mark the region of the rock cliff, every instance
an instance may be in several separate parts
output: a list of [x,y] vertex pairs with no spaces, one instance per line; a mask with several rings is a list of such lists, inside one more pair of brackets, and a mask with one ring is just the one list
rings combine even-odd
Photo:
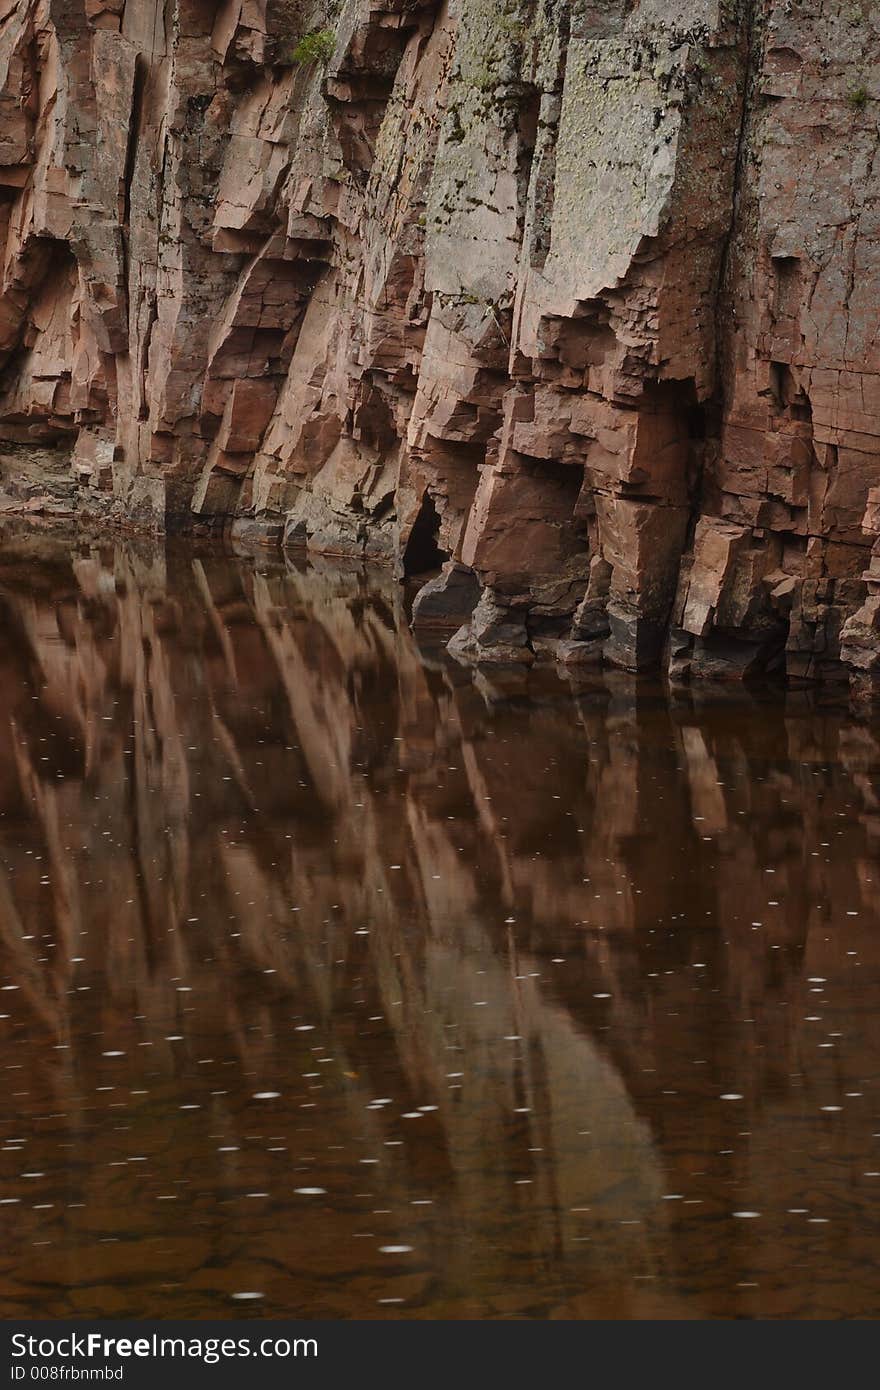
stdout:
[[451,649],[463,660],[529,663],[546,650],[569,664],[602,658],[635,670],[663,663],[676,679],[782,670],[797,678],[880,673],[880,171],[880,10],[869,0],[341,0],[0,0],[0,208],[4,249],[0,290],[0,469],[5,509],[83,513],[150,527],[230,529],[239,537],[389,560],[400,577],[432,574],[415,601],[414,621],[454,632]]

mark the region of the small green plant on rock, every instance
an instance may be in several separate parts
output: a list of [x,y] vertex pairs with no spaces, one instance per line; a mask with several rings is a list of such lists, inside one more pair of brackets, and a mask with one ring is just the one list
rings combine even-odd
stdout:
[[847,103],[854,109],[860,111],[864,109],[867,104],[869,95],[867,89],[863,86],[858,86],[850,91],[847,96]]
[[329,29],[311,31],[302,37],[295,46],[291,55],[291,60],[295,65],[304,66],[311,66],[319,63],[325,67],[334,53],[336,42],[336,36],[333,30]]

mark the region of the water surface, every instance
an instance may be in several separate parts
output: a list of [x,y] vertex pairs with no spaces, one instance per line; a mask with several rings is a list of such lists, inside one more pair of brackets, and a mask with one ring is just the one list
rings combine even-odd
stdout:
[[679,695],[622,674],[587,674],[576,688],[549,672],[519,683],[478,677],[413,643],[398,590],[382,572],[50,540],[23,545],[4,538],[0,565],[0,1316],[627,1317],[870,1317],[880,1309],[880,939],[878,933],[880,726],[812,693],[706,691]]

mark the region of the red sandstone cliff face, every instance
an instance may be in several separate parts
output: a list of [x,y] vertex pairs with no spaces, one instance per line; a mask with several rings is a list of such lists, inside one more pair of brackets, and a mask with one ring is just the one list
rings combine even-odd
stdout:
[[[464,660],[531,663],[546,648],[568,663],[604,658],[633,669],[663,662],[676,678],[780,669],[799,677],[880,671],[880,177],[877,173],[880,13],[869,0],[462,0],[454,9],[430,0],[347,0],[334,11],[298,0],[0,0],[0,178],[4,247],[0,293],[0,457],[6,508],[94,512],[150,526],[231,526],[239,536],[392,560],[401,576],[443,568],[416,600],[415,621],[457,627],[451,648]],[[293,62],[302,35],[327,27],[336,41],[327,61]]]

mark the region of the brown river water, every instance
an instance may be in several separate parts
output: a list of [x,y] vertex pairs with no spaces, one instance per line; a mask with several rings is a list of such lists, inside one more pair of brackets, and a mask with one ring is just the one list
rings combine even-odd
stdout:
[[383,572],[191,551],[6,539],[0,561],[0,1316],[421,1318],[866,1317],[880,1312],[880,721],[852,715],[835,692],[669,691],[621,673],[475,678],[437,652],[420,652],[405,622],[403,593]]

